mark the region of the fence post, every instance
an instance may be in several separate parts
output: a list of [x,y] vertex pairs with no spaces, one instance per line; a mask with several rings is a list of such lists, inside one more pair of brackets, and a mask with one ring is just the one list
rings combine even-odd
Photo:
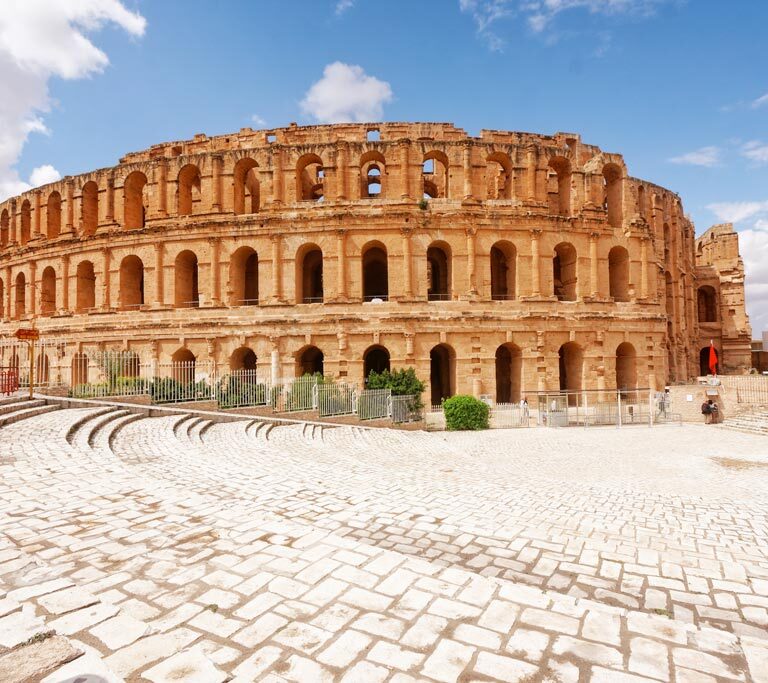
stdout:
[[654,406],[653,402],[654,396],[652,390],[649,390],[649,427],[653,427],[654,413]]
[[621,393],[620,389],[617,393],[618,416],[617,417],[617,427],[620,428],[622,427],[622,416],[621,412],[622,408],[621,403]]

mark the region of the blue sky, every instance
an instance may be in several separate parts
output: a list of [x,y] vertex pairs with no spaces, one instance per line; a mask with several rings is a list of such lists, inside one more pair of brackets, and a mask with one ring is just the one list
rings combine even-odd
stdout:
[[[37,180],[113,165],[122,154],[165,140],[187,138],[198,132],[217,134],[245,127],[276,126],[343,117],[451,121],[475,134],[482,128],[579,133],[584,141],[624,155],[630,173],[678,191],[700,234],[716,221],[735,220],[742,236],[755,334],[768,327],[768,44],[764,38],[768,4],[749,0],[727,3],[717,0],[401,0],[229,1],[67,0],[76,8],[58,19],[60,31],[81,31],[109,60],[95,64],[84,54],[79,69],[62,67],[55,50],[56,24],[40,38],[53,54],[34,74],[48,87],[47,96],[29,100],[30,112],[48,132],[20,132],[25,141],[15,158],[0,145],[0,168],[5,161],[12,179],[24,183],[37,168]],[[15,21],[50,22],[59,9],[53,0],[6,0],[19,6]],[[322,81],[325,67],[336,62],[360,68],[345,73],[350,82]],[[0,54],[0,77],[9,80],[4,65]],[[88,15],[99,2],[104,6],[97,16]],[[317,82],[314,100],[306,95]]]

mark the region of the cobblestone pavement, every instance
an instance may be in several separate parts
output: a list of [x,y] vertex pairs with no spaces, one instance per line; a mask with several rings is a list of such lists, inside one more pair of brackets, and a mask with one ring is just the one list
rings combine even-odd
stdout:
[[[768,681],[768,439],[709,427],[492,431],[480,434],[433,434],[247,422],[213,423],[193,417],[140,418],[113,410],[87,408],[38,415],[0,428],[0,637],[0,681],[22,680],[31,662],[49,662],[46,672],[82,651],[87,654],[35,679],[55,683],[90,672],[110,681],[277,681],[410,682],[414,681],[639,682]],[[13,647],[27,642],[23,664],[10,665]]]

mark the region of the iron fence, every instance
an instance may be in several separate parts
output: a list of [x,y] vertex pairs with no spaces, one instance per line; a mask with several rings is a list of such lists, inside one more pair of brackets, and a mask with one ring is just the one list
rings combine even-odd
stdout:
[[530,420],[530,411],[528,406],[522,406],[516,403],[497,403],[490,409],[489,419],[489,423],[492,428],[505,428],[528,427]]
[[272,402],[272,386],[270,380],[259,376],[255,369],[235,370],[218,380],[216,393],[218,405],[222,409],[245,407],[270,406]]
[[723,386],[729,389],[735,389],[737,396],[737,402],[741,404],[760,405],[768,405],[768,376],[762,375],[743,375],[739,376],[733,375],[730,376],[726,375],[716,377]]
[[389,417],[391,412],[391,390],[387,389],[371,389],[360,392],[357,401],[357,414],[360,420],[381,419]]
[[419,397],[414,395],[399,395],[390,397],[390,415],[393,423],[399,424],[417,422],[423,420],[423,413],[420,407]]

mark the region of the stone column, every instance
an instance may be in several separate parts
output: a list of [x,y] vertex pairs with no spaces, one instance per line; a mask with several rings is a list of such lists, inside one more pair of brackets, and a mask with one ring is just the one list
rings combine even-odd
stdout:
[[72,234],[74,231],[74,180],[69,180],[66,184],[66,202],[67,206],[66,217],[66,223],[65,230],[68,234]]
[[168,170],[167,163],[164,159],[158,162],[158,212],[161,217],[167,216],[167,178]]
[[347,151],[346,147],[343,143],[339,143],[336,162],[338,182],[337,186],[338,198],[344,200],[348,198],[347,155]]
[[110,275],[111,261],[111,253],[109,248],[102,249],[102,310],[107,311],[111,308]]
[[403,142],[401,145],[401,180],[402,188],[401,199],[411,199],[410,167],[409,160],[409,148],[410,146],[408,142]]
[[336,230],[337,244],[337,299],[342,300],[346,300],[347,296],[346,281],[346,255],[345,251],[346,235],[346,231],[342,229]]
[[214,155],[211,157],[212,169],[212,212],[221,212],[222,208],[222,187],[221,176],[222,158],[218,155]]
[[539,239],[542,231],[538,229],[534,229],[530,231],[531,237],[531,295],[535,297],[541,296],[540,264],[539,243]]
[[28,298],[29,300],[29,304],[26,312],[34,318],[36,316],[37,308],[36,306],[37,302],[37,297],[38,285],[36,276],[37,264],[35,261],[31,261],[29,266],[30,270],[30,278],[28,286],[29,294]]
[[33,228],[33,233],[30,237],[35,238],[41,236],[42,208],[41,192],[37,191],[35,192],[34,207],[34,215],[35,213]]
[[403,293],[406,298],[413,298],[412,275],[411,232],[412,228],[402,228],[401,232],[403,239]]
[[69,276],[70,256],[65,254],[62,258],[62,270],[61,283],[62,281],[61,290],[62,294],[59,300],[61,302],[60,306],[60,310],[65,312],[69,311]]
[[11,200],[11,204],[9,234],[9,246],[12,245],[17,244],[19,240],[17,233],[17,205],[16,200]]
[[640,298],[645,300],[648,296],[648,237],[644,235],[641,238],[641,267],[640,290]]
[[155,307],[163,307],[165,303],[164,296],[164,255],[165,249],[164,244],[160,242],[155,242],[155,276],[156,280],[155,285]]
[[476,295],[478,291],[477,289],[476,262],[476,228],[466,228],[467,244],[467,258],[468,290],[469,295]]
[[210,270],[210,287],[211,305],[216,306],[220,305],[221,301],[220,270],[220,238],[210,238],[211,249]]
[[596,231],[589,234],[590,264],[590,295],[594,298],[598,297],[599,293],[598,257],[598,241],[599,235]]
[[273,172],[273,202],[279,204],[284,201],[284,181],[282,167],[282,148],[273,145],[272,150]]
[[526,199],[531,202],[536,201],[536,173],[537,167],[536,152],[535,148],[532,147],[527,150],[527,195]]
[[473,195],[472,188],[472,175],[471,152],[472,149],[470,144],[465,144],[463,147],[463,162],[464,184],[464,199],[471,199]]
[[270,236],[272,247],[271,246],[272,266],[272,275],[273,279],[272,288],[272,295],[275,303],[282,302],[283,298],[282,267],[282,247],[280,234],[274,234]]
[[13,301],[12,290],[13,290],[11,276],[11,267],[6,265],[5,274],[6,285],[5,288],[5,295],[6,299],[5,314],[5,319],[12,319],[12,314],[11,305]]
[[106,214],[105,218],[107,223],[112,223],[115,221],[114,178],[110,175],[107,179],[106,204]]

